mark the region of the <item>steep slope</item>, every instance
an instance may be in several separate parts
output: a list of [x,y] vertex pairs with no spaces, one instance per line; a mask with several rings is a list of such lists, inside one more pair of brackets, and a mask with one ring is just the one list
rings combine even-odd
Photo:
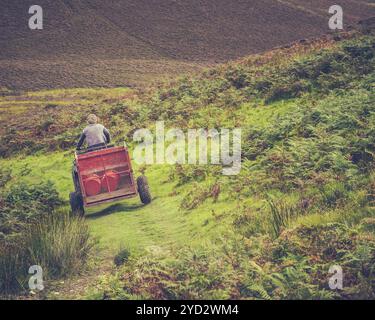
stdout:
[[[214,1],[204,0],[181,1],[169,0],[111,0],[107,1],[87,0],[61,1],[41,0],[37,3],[42,6],[44,11],[44,30],[32,31],[28,28],[28,8],[33,3],[27,0],[14,1],[4,0],[1,5],[0,18],[0,86],[25,89],[58,87],[109,86],[130,85],[144,83],[170,75],[199,69],[204,65],[235,58],[251,53],[259,52],[303,38],[315,36],[329,31],[327,25],[329,1],[269,0]],[[355,2],[351,0],[342,0],[342,4],[350,22],[369,16],[374,7],[365,1]]]

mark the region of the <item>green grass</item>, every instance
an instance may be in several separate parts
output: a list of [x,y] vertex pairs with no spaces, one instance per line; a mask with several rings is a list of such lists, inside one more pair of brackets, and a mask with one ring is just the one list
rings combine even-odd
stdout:
[[120,87],[118,88],[90,88],[68,89],[56,89],[36,91],[16,92],[7,96],[0,96],[0,119],[7,120],[16,114],[19,116],[32,111],[37,110],[37,112],[43,108],[50,106],[57,107],[71,108],[84,107],[90,107],[107,100],[120,101],[128,96],[131,96],[133,91],[128,88]]
[[[99,238],[99,247],[109,254],[115,254],[123,243],[134,252],[141,253],[150,249],[168,250],[177,247],[200,245],[201,243],[213,241],[226,231],[232,218],[231,214],[236,206],[235,201],[223,197],[216,203],[212,203],[212,199],[208,199],[196,209],[188,211],[180,209],[180,204],[188,186],[176,187],[176,181],[168,182],[168,176],[172,167],[167,165],[150,166],[146,172],[154,200],[149,206],[143,206],[138,198],[126,200],[120,203],[103,207],[88,209],[86,218],[93,236]],[[69,194],[73,189],[71,177],[71,165],[75,154],[71,151],[48,153],[40,151],[31,156],[20,156],[9,159],[0,159],[0,165],[11,168],[15,178],[11,183],[22,181],[33,183],[40,181],[51,180],[56,186],[62,199],[68,202]],[[271,105],[266,108],[249,103],[243,104],[239,111],[248,125],[260,127],[266,126],[275,117],[295,108],[295,103],[281,101]],[[87,94],[95,92],[87,89],[76,90],[58,90],[34,93],[33,96],[59,96],[64,95],[66,91],[70,94]],[[134,162],[136,174],[137,176],[137,166]],[[177,191],[176,196],[173,191]]]
[[[86,218],[93,236],[99,238],[99,247],[109,254],[114,254],[123,243],[134,252],[141,253],[150,249],[170,250],[170,248],[199,245],[205,242],[214,241],[222,232],[226,231],[231,220],[230,214],[236,206],[234,200],[220,199],[215,205],[210,198],[196,209],[189,211],[180,209],[180,204],[186,190],[184,186],[177,188],[175,182],[168,182],[168,176],[172,167],[159,165],[148,168],[146,174],[148,178],[154,200],[149,206],[143,206],[138,198],[126,200],[120,203],[99,208],[93,208],[88,210]],[[71,166],[74,152],[67,152],[49,153],[39,152],[33,156],[19,157],[6,160],[0,160],[0,166],[11,167],[15,179],[11,183],[23,181],[30,183],[36,183],[40,181],[51,180],[56,186],[62,199],[68,201],[69,194],[73,189],[71,177]],[[279,103],[271,106],[264,110],[247,105],[243,106],[242,111],[250,122],[259,126],[267,124],[270,118],[295,106],[293,104]],[[224,216],[217,222],[215,216]],[[174,195],[173,190],[177,190],[178,194]],[[137,173],[137,166],[134,167]]]

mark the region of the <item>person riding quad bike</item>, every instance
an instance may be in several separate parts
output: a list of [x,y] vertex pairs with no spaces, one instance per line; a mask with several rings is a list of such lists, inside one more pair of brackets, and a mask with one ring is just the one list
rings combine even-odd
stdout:
[[[89,124],[83,131],[78,143],[72,172],[74,185],[75,190],[69,196],[72,213],[82,217],[85,215],[85,208],[94,207],[103,204],[107,204],[138,196],[143,204],[149,204],[152,199],[147,179],[143,174],[135,180],[131,162],[131,158],[126,146],[107,146],[111,139],[109,132],[103,125],[99,124],[96,115],[90,114],[87,119]],[[80,151],[85,141],[89,148]]]
[[102,125],[98,123],[98,119],[96,115],[90,114],[87,118],[88,123],[89,123],[83,131],[78,142],[77,146],[77,150],[80,150],[84,142],[86,141],[89,150],[92,149],[99,149],[105,146],[110,143],[111,139],[109,131]]
[[[87,151],[99,150],[106,147],[111,141],[111,137],[109,131],[102,125],[98,123],[98,117],[94,114],[90,114],[87,118],[88,125],[84,129],[80,137],[76,147],[77,152],[81,149],[85,141],[87,145]],[[79,192],[80,188],[77,169],[75,161],[73,163],[73,168],[72,173],[75,190]]]

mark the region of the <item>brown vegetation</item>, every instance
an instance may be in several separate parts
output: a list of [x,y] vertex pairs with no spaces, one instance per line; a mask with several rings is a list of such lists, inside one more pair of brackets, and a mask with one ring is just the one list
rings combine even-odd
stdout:
[[[37,3],[42,6],[44,11],[44,30],[31,31],[28,27],[28,9],[31,2],[24,0],[2,0],[0,15],[1,26],[0,41],[0,86],[21,89],[30,89],[99,86],[121,86],[142,85],[166,76],[184,73],[199,69],[205,65],[237,58],[247,54],[259,52],[300,39],[319,35],[328,32],[328,7],[332,4],[327,0],[313,1],[289,0],[215,1],[201,0],[181,1],[163,0],[110,0],[106,1],[90,0],[60,1],[41,0]],[[373,5],[365,1],[344,0],[340,2],[349,13],[346,22],[350,23],[370,15]]]

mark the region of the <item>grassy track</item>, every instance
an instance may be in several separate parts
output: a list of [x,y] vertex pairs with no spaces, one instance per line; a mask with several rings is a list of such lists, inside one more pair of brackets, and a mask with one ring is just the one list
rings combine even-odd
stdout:
[[[227,229],[229,224],[225,222],[237,204],[223,197],[215,204],[210,200],[206,201],[196,209],[187,211],[180,209],[181,200],[188,186],[176,187],[176,182],[167,180],[171,167],[167,165],[155,165],[148,168],[146,172],[151,188],[153,202],[147,206],[142,205],[139,198],[127,200],[113,205],[99,208],[89,209],[86,216],[93,236],[99,238],[99,248],[105,253],[113,255],[124,245],[135,253],[156,249],[165,250],[173,247],[190,246],[214,239]],[[50,180],[54,182],[62,198],[68,203],[69,192],[73,191],[73,185],[71,179],[71,165],[73,157],[73,151],[46,153],[39,152],[31,156],[0,160],[1,166],[12,168],[14,179],[21,179],[28,183],[35,184],[42,180]],[[241,109],[248,126],[265,126],[274,118],[295,107],[295,102],[287,103],[281,102],[269,106],[265,109],[255,108],[250,104],[244,104]],[[117,98],[127,93],[126,89],[99,90],[95,92],[88,89],[66,90],[44,91],[29,93],[25,99],[33,99],[33,97],[60,98],[74,97],[78,94],[86,98],[81,103],[89,103],[96,99],[104,99],[108,93],[113,98]],[[134,162],[135,170],[137,175],[137,166]]]
[[[223,201],[213,204],[209,201],[198,209],[188,213],[179,209],[181,195],[174,193],[176,183],[166,182],[169,170],[168,166],[157,166],[146,172],[154,200],[150,205],[143,206],[138,198],[123,201],[114,205],[88,210],[86,218],[93,236],[99,239],[99,248],[108,254],[113,255],[124,245],[134,253],[140,253],[145,250],[166,250],[170,247],[198,244],[220,234],[225,228],[225,223],[209,223],[213,218],[212,212],[222,212],[231,208],[234,204]],[[41,180],[50,179],[55,183],[62,197],[67,201],[69,192],[73,189],[70,175],[71,153],[56,153],[54,154],[33,156],[15,160],[2,160],[1,164],[5,166],[11,166],[15,175],[28,174],[21,179],[31,183],[36,183]],[[177,190],[178,194],[182,190]]]

